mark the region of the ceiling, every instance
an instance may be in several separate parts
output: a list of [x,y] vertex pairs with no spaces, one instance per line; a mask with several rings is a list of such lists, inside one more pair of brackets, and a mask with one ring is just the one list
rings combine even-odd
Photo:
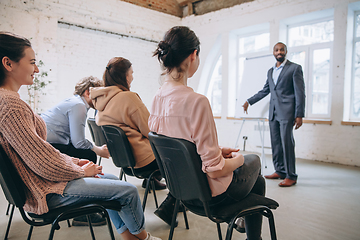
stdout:
[[244,3],[253,1],[255,0],[140,0],[142,1],[136,0],[120,0],[127,2],[143,7],[147,8],[172,15],[182,18],[191,15],[200,15],[219,10],[225,8],[227,8]]

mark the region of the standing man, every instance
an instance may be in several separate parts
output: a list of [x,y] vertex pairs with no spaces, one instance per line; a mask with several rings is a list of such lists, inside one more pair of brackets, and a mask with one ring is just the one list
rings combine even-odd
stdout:
[[70,156],[83,159],[87,159],[96,163],[97,159],[97,155],[107,158],[110,156],[106,145],[99,147],[93,144],[85,138],[85,126],[87,117],[87,113],[90,108],[94,108],[89,96],[89,88],[102,86],[102,81],[97,78],[91,76],[82,79],[76,84],[75,89],[74,96],[64,100],[57,105],[40,115],[45,121],[47,128],[47,140],[50,144],[61,152]]
[[289,187],[296,184],[297,180],[297,175],[295,171],[295,144],[293,136],[293,126],[297,129],[301,127],[305,109],[305,86],[303,76],[302,67],[286,59],[287,48],[284,43],[278,42],[274,47],[273,54],[277,61],[274,67],[270,68],[267,74],[267,79],[263,89],[247,100],[243,106],[245,112],[247,113],[248,106],[254,104],[265,97],[270,93],[269,122],[271,138],[272,154],[275,171],[273,174],[264,176],[268,179],[285,179],[279,183],[279,187]]

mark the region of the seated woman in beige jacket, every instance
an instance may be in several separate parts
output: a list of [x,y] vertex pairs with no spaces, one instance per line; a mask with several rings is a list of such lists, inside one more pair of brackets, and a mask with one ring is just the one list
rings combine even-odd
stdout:
[[[131,145],[136,163],[135,167],[135,171],[154,170],[159,169],[157,164],[148,139],[148,134],[150,131],[148,125],[149,112],[137,93],[130,91],[130,86],[133,79],[133,71],[131,62],[125,58],[119,57],[114,57],[109,62],[103,75],[104,87],[90,88],[90,96],[94,106],[98,111],[96,117],[96,122],[99,126],[104,125],[111,125],[119,127],[125,132]],[[161,214],[168,211],[157,211],[156,214],[171,226],[171,214]],[[160,209],[167,205],[172,205],[174,201],[168,201],[169,197],[161,204]],[[167,187],[159,182],[155,182],[157,189],[163,189]],[[158,179],[161,179],[160,174]]]

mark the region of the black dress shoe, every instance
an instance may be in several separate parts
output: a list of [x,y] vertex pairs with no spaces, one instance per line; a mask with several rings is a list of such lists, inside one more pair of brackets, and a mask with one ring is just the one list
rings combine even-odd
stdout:
[[[99,214],[91,214],[90,217],[92,225],[93,226],[99,226],[106,225],[106,219],[104,218]],[[85,216],[78,217],[74,218],[72,222],[72,226],[89,226],[86,214]]]
[[[161,183],[160,181],[155,178],[154,180],[155,186],[155,190],[161,190],[166,189],[166,184]],[[144,179],[142,184],[142,188],[146,188],[146,186],[148,179]],[[151,191],[151,188],[150,189]]]
[[[172,219],[174,210],[175,204],[176,199],[170,195],[167,196],[167,197],[162,203],[159,207],[154,213],[157,216],[165,222],[170,226],[171,226]],[[177,219],[174,226],[177,227],[178,223]]]

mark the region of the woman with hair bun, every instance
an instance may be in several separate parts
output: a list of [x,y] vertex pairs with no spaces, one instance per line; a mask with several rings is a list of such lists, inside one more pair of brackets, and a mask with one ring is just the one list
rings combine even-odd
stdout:
[[[185,139],[195,144],[202,161],[202,171],[206,173],[213,198],[210,204],[213,208],[219,205],[232,204],[243,199],[250,193],[265,195],[265,180],[260,174],[260,158],[256,155],[241,155],[238,150],[219,146],[216,128],[210,104],[206,97],[197,93],[187,85],[188,78],[192,77],[198,69],[199,63],[200,42],[195,33],[187,27],[177,26],[172,28],[167,32],[154,53],[164,70],[163,75],[165,81],[154,97],[148,124],[151,131],[171,137]],[[261,240],[262,215],[258,214],[245,217],[245,226],[248,240]],[[203,206],[199,200],[192,200],[188,204]],[[236,229],[242,231],[240,218]]]
[[[130,87],[133,80],[133,69],[130,61],[121,57],[114,57],[108,63],[103,75],[104,87],[91,88],[90,92],[90,96],[93,102],[94,107],[98,110],[96,117],[96,122],[99,126],[104,125],[111,125],[119,127],[124,131],[127,136],[132,149],[136,163],[134,171],[140,173],[146,171],[153,171],[159,169],[150,145],[148,138],[149,129],[148,124],[149,112],[137,93],[130,91]],[[170,194],[161,205],[162,211],[156,210],[154,213],[171,226],[171,219],[174,203]],[[158,179],[155,181],[156,189],[165,189],[166,185],[159,182],[162,177],[159,171]],[[124,169],[125,173],[131,170]],[[146,182],[144,180],[143,188]]]
[[93,202],[97,200],[106,201],[117,201],[122,207],[120,212],[113,210],[107,210],[116,229],[121,235],[124,240],[160,240],[160,238],[153,237],[144,228],[145,219],[137,189],[134,185],[119,180],[116,176],[102,173],[102,167],[88,160],[71,157],[58,151],[46,141],[46,125],[40,116],[33,112],[29,105],[20,99],[18,92],[21,86],[33,84],[34,75],[39,72],[36,62],[35,53],[28,39],[6,32],[0,32],[0,57],[1,61],[0,74],[0,144],[12,162],[24,183],[24,190],[26,194],[25,211],[41,215],[52,209],[79,203]]

